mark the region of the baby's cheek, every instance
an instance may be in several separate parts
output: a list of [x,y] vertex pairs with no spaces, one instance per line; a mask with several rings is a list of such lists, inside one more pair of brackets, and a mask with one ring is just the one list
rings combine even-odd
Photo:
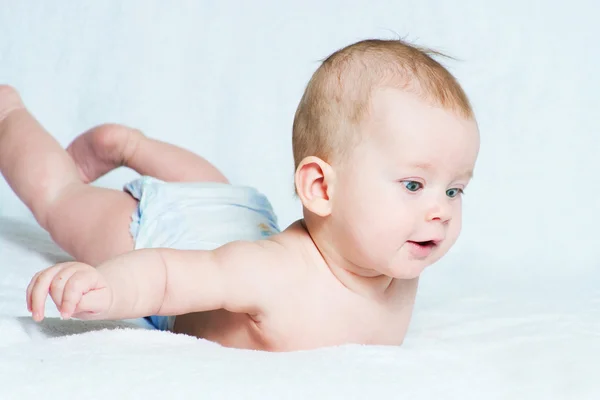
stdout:
[[457,240],[460,235],[462,228],[462,221],[459,219],[453,219],[450,223],[447,233],[446,241],[448,242],[448,248],[452,247]]

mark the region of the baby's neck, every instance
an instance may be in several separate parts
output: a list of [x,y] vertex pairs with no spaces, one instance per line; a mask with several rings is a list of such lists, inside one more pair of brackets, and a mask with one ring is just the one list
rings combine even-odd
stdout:
[[397,286],[397,280],[383,274],[375,275],[369,274],[365,275],[342,266],[332,260],[326,262],[333,275],[347,288],[352,291],[365,297],[381,299],[385,299],[393,296]]
[[306,237],[305,246],[305,255],[310,258],[310,264],[322,264],[325,269],[326,267],[340,283],[348,289],[362,296],[379,300],[391,300],[398,297],[405,298],[407,291],[412,293],[416,289],[417,279],[409,280],[398,280],[370,269],[367,269],[351,264],[332,248],[327,246],[327,241],[313,235],[308,229],[304,220],[299,220],[290,226],[291,230],[298,231]]

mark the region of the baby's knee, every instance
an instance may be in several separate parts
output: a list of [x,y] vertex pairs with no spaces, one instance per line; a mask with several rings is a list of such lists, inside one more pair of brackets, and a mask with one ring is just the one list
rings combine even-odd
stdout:
[[92,136],[93,146],[99,148],[109,148],[118,145],[131,138],[140,138],[144,137],[143,133],[140,130],[123,125],[118,124],[107,123],[95,127],[88,131]]

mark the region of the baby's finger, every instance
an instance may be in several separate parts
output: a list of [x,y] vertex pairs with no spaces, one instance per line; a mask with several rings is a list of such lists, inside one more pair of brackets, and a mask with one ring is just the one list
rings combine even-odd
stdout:
[[32,313],[32,308],[31,295],[33,287],[35,286],[39,277],[43,271],[38,271],[32,278],[26,290],[26,298],[27,310]]
[[31,296],[31,306],[34,320],[38,322],[42,320],[44,315],[45,305],[51,282],[56,274],[63,267],[59,266],[54,266],[42,272],[38,277],[32,289]]
[[61,316],[65,319],[71,318],[84,295],[95,288],[98,282],[98,274],[94,271],[79,271],[72,275],[64,287],[62,298],[62,303],[60,308]]
[[67,266],[55,275],[50,285],[49,293],[57,308],[61,310],[63,299],[65,286],[71,278],[78,270],[73,266]]

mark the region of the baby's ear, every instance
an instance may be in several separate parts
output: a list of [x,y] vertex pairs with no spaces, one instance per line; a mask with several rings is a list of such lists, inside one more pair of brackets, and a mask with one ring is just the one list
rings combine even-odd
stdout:
[[330,164],[317,157],[311,156],[303,159],[299,164],[296,170],[295,179],[296,191],[304,207],[313,213],[323,217],[328,216],[331,212],[331,198],[333,194],[335,179],[335,173]]

